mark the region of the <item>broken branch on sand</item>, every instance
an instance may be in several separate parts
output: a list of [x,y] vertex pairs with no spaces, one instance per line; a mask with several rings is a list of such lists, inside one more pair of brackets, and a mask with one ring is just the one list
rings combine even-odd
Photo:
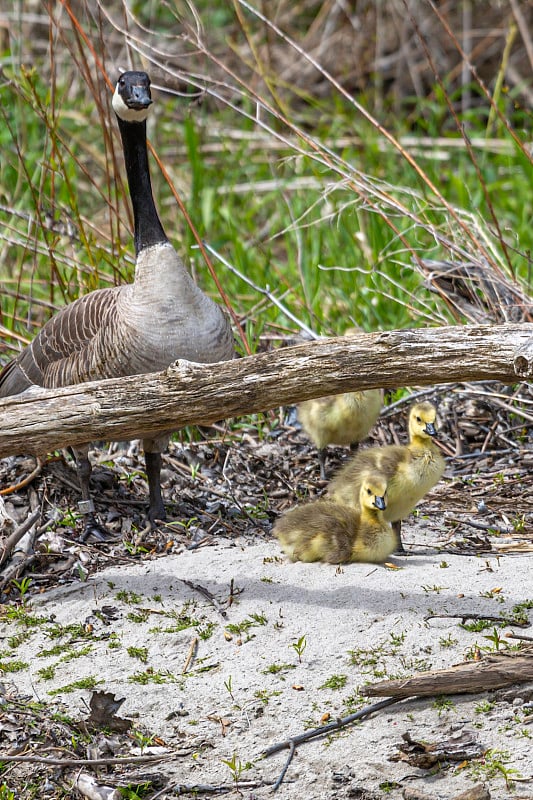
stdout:
[[402,699],[413,697],[483,692],[533,680],[533,650],[513,655],[493,655],[479,662],[465,662],[447,669],[430,671],[406,679],[381,681],[362,687],[361,693],[366,696],[384,696]]

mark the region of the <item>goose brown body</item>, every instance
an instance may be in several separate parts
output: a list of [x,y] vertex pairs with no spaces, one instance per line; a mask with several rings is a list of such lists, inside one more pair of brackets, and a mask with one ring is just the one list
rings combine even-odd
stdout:
[[[165,368],[178,358],[204,363],[225,360],[233,356],[233,335],[222,310],[203,293],[186,273],[186,280],[176,280],[177,254],[169,242],[140,251],[137,259],[135,283],[91,292],[65,307],[47,322],[29,346],[0,373],[0,397],[19,393],[34,385],[53,388],[101,379],[154,372]],[[148,291],[136,279],[145,273]],[[187,298],[178,303],[176,297]]]
[[[134,214],[134,239],[136,254],[134,283],[94,291],[78,299],[61,310],[45,324],[35,339],[0,372],[0,398],[20,393],[34,386],[53,388],[101,379],[152,372],[164,369],[177,359],[209,363],[234,358],[234,343],[230,323],[223,310],[196,285],[164,232],[156,210],[151,188],[146,139],[146,119],[151,102],[149,77],[143,72],[128,72],[119,78],[113,100],[123,144],[127,175]],[[149,519],[164,517],[160,488],[160,451],[168,441],[168,435],[151,436],[148,419],[144,444],[150,493]],[[81,471],[82,497],[88,500],[88,475],[91,469],[87,462]],[[79,461],[86,459],[88,447],[78,447]]]
[[376,470],[383,474],[387,481],[388,500],[384,518],[395,525],[401,549],[400,527],[401,521],[410,514],[415,506],[443,475],[445,465],[443,457],[432,439],[435,434],[436,409],[430,402],[414,404],[409,415],[409,444],[375,447],[360,451],[335,475],[328,488],[328,498],[336,503],[357,509],[359,504],[359,496],[362,479],[368,470]]
[[289,558],[306,562],[321,561],[332,563],[363,562],[379,563],[384,561],[395,548],[396,538],[391,526],[383,517],[383,510],[386,505],[387,482],[379,475],[368,473],[361,483],[358,508],[343,506],[330,500],[323,499],[292,508],[275,523],[274,530],[282,548]]

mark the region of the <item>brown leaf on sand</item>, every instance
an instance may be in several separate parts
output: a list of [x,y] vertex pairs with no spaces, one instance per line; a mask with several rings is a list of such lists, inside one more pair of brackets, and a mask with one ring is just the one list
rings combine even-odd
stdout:
[[133,723],[130,719],[118,717],[116,713],[126,698],[118,699],[110,692],[94,691],[91,696],[90,703],[91,712],[87,718],[86,723],[91,727],[99,729],[106,728],[114,732],[121,733],[128,731],[131,727]]

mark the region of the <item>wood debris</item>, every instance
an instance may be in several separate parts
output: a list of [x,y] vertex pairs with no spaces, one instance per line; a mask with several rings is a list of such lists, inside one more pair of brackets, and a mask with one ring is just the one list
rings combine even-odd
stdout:
[[446,669],[423,672],[415,676],[403,679],[381,681],[361,687],[361,693],[366,696],[382,696],[400,698],[483,692],[533,680],[533,648],[522,652],[488,656],[484,660],[465,662]]

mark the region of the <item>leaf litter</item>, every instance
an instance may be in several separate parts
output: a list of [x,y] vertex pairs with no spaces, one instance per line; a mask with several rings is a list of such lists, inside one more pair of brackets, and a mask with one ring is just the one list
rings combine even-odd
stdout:
[[[439,403],[439,440],[447,457],[446,475],[404,525],[410,556],[393,558],[395,570],[365,565],[289,564],[270,535],[274,519],[293,504],[320,496],[327,485],[319,479],[317,455],[289,411],[251,418],[229,428],[219,426],[171,443],[162,474],[169,521],[149,531],[144,523],[147,487],[138,443],[101,444],[93,450],[96,509],[111,534],[109,542],[81,542],[76,475],[71,460],[60,452],[41,462],[21,456],[0,461],[4,556],[0,573],[3,688],[0,713],[1,753],[39,755],[65,764],[4,761],[0,779],[22,797],[40,796],[32,786],[53,799],[73,790],[83,797],[103,786],[136,787],[146,797],[172,797],[197,785],[197,796],[239,792],[250,798],[270,795],[287,756],[261,758],[263,750],[330,719],[342,718],[367,704],[357,687],[380,678],[414,674],[517,645],[532,608],[531,567],[533,504],[532,393],[527,384],[509,388],[494,384],[469,384],[418,393]],[[492,797],[507,797],[507,782],[533,776],[528,744],[533,688],[521,686],[511,698],[501,693],[454,698],[447,709],[420,698],[298,747],[276,795],[286,798],[400,797],[406,785],[418,785],[431,797],[452,798],[484,773],[443,763],[435,769],[405,769],[393,757],[403,739],[438,741],[476,734],[488,751],[501,752],[501,768],[486,778]],[[405,441],[405,414],[410,397],[386,407],[368,444]],[[329,447],[327,467],[330,476],[349,454],[346,448]],[[97,758],[109,761],[104,767],[70,764]],[[99,778],[85,790],[79,771]],[[124,758],[165,759],[155,762],[109,762]],[[23,525],[32,518],[32,524],[13,545]]]

